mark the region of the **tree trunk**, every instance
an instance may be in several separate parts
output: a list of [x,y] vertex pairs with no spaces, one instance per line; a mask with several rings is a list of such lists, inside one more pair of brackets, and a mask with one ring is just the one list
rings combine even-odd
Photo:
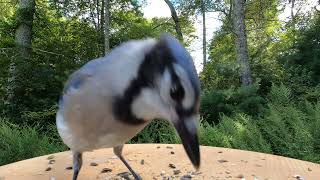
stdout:
[[206,52],[207,54],[206,49],[206,23],[205,19],[206,21],[205,12],[205,7],[204,0],[201,0],[201,10],[203,22],[203,68],[206,64]]
[[234,28],[235,36],[236,34],[235,40],[237,55],[237,61],[240,67],[240,76],[242,84],[246,86],[251,84],[252,82],[251,73],[249,64],[249,60],[247,42],[246,29],[245,22],[244,18],[245,18],[244,10],[245,0],[233,0],[233,16]]
[[94,0],[95,4],[95,10],[97,14],[97,23],[98,29],[99,31],[101,27],[101,23],[100,12],[101,12],[99,8],[100,4],[99,5],[99,0]]
[[291,3],[291,18],[293,22],[295,17],[294,12],[295,0],[289,0],[289,3]]
[[100,37],[102,41],[102,45],[101,56],[104,56],[105,54],[105,43],[104,38],[105,38],[104,36],[105,32],[104,34],[105,14],[104,12],[105,8],[105,0],[101,0],[100,16]]
[[170,9],[171,13],[171,15],[175,24],[175,29],[179,40],[182,41],[183,41],[183,37],[180,25],[179,19],[177,15],[176,11],[172,3],[168,0],[164,0]]
[[10,63],[9,72],[7,91],[7,100],[10,104],[14,97],[16,88],[18,87],[17,77],[19,73],[17,67],[18,61],[20,61],[19,63],[24,63],[22,62],[26,61],[31,58],[31,54],[32,50],[31,46],[32,32],[33,17],[35,12],[35,0],[20,0],[19,5],[19,7],[16,13],[16,17],[18,24],[15,34],[15,41],[17,52],[17,59],[12,58]]
[[109,10],[110,6],[110,1],[108,0],[104,0],[104,10],[105,8],[104,17],[104,46],[105,54],[107,54],[109,52],[110,48],[109,40],[110,32],[110,14]]

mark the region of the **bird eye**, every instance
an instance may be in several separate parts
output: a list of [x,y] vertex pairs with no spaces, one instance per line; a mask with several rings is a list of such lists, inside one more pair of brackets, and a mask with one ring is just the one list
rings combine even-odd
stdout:
[[170,95],[173,100],[178,102],[182,102],[181,101],[184,97],[184,90],[182,86],[180,85],[182,84],[176,84],[172,86],[170,90]]

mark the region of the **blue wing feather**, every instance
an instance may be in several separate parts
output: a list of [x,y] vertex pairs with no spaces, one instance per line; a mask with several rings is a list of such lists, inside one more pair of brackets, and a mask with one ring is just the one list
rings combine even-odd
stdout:
[[[65,85],[63,92],[64,95],[69,93],[71,89],[80,89],[83,84],[85,83],[88,78],[89,77],[93,75],[97,70],[104,62],[105,61],[101,58],[99,59],[91,60],[80,68],[80,69],[71,74],[68,80]],[[59,102],[59,106],[62,107],[63,105],[63,97],[60,97]]]

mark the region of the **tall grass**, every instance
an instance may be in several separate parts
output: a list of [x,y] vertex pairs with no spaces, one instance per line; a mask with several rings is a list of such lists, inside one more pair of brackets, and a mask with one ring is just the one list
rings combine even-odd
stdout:
[[201,124],[200,129],[200,140],[202,145],[216,146],[264,152],[295,158],[320,163],[320,103],[311,103],[307,101],[295,101],[290,89],[282,85],[280,86],[273,86],[272,89],[267,98],[268,103],[264,111],[257,116],[251,116],[240,113],[235,113],[229,116],[222,115],[220,124],[213,126],[211,125],[204,120]]
[[21,160],[43,155],[56,152],[62,151],[67,148],[58,140],[50,138],[47,134],[40,134],[38,129],[34,127],[22,126],[18,126],[10,123],[4,120],[0,120],[0,165],[2,165]]
[[271,153],[272,152],[270,144],[265,140],[259,128],[252,120],[249,116],[242,114],[237,114],[233,117],[224,116],[219,124],[215,126],[212,126],[206,122],[201,123],[200,128],[200,143],[203,145],[223,147],[240,149],[247,150],[263,152]]

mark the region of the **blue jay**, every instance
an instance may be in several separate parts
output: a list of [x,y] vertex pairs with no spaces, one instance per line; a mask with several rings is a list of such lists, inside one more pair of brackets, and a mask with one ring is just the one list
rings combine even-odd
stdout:
[[76,180],[82,165],[82,152],[103,148],[113,148],[114,153],[125,165],[136,179],[140,179],[127,162],[122,155],[122,149],[125,143],[142,130],[152,119],[159,118],[167,120],[176,128],[186,152],[194,167],[198,169],[200,165],[200,156],[197,132],[199,109],[200,83],[191,57],[184,47],[174,37],[164,34],[158,39],[131,40],[120,45],[111,51],[107,56],[90,61],[71,75],[66,84],[59,102],[59,109],[56,117],[57,129],[63,141],[71,150],[73,154],[73,180]]

